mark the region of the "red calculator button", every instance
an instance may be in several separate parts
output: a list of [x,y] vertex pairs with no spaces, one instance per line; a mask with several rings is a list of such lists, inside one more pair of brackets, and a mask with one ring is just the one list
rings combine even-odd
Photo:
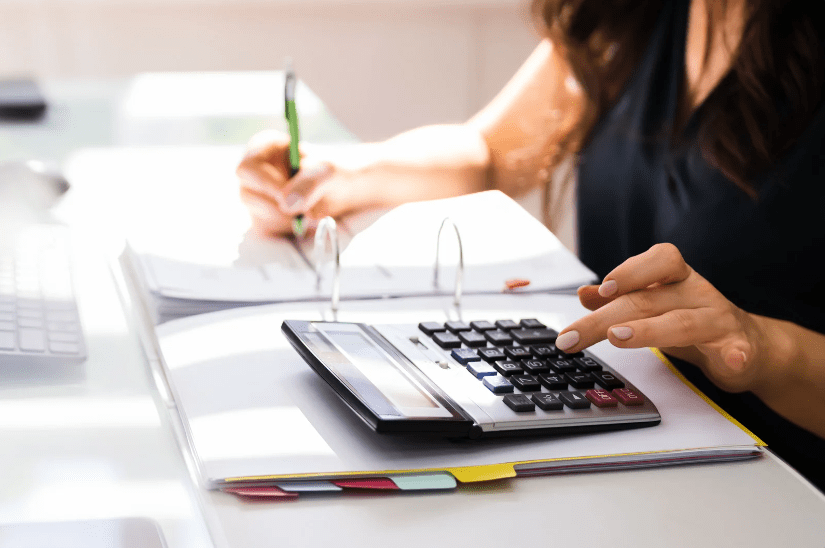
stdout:
[[617,406],[617,399],[612,396],[608,391],[601,389],[591,389],[586,391],[585,397],[598,407],[613,407]]
[[613,395],[626,406],[644,405],[645,400],[644,396],[638,392],[628,388],[621,388],[613,390]]

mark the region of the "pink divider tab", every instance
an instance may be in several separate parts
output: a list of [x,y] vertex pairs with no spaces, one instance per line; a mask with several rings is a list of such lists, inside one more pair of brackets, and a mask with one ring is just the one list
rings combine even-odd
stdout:
[[276,499],[294,499],[298,498],[298,493],[285,491],[273,486],[267,486],[265,487],[249,487],[227,488],[222,491],[241,497],[261,499],[261,500],[269,498]]
[[361,479],[334,480],[331,482],[340,487],[345,488],[372,489],[381,490],[400,490],[400,488],[391,480],[387,478],[365,478]]

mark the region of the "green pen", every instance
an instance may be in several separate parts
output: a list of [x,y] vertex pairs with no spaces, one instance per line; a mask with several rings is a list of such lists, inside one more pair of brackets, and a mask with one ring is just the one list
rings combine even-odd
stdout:
[[[290,179],[300,170],[299,135],[299,129],[297,111],[295,101],[295,94],[296,78],[294,73],[291,69],[287,69],[285,77],[285,89],[284,93],[285,101],[285,116],[287,121],[290,138],[288,154],[289,172]],[[293,220],[292,224],[293,232],[296,236],[300,237],[304,235],[306,229],[303,214],[299,214]]]

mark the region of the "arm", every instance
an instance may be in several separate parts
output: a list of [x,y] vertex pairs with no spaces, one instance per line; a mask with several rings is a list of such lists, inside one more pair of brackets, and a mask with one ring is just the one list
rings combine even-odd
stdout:
[[[476,116],[465,124],[431,126],[414,129],[382,142],[333,147],[307,146],[303,149],[302,171],[289,181],[285,174],[285,138],[258,136],[251,145],[251,151],[238,167],[242,197],[249,207],[256,225],[265,233],[278,233],[289,227],[283,220],[301,212],[316,219],[327,215],[340,216],[372,208],[391,207],[405,202],[446,197],[498,188],[511,195],[523,193],[543,180],[542,170],[548,162],[548,155],[543,153],[553,140],[562,138],[570,113],[571,95],[565,84],[568,73],[561,58],[548,41],[543,41],[498,96]],[[292,204],[289,195],[305,198]]]

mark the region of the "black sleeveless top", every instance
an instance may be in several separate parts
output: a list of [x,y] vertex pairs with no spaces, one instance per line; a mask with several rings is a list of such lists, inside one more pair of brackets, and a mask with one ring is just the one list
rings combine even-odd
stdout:
[[[731,301],[748,312],[789,321],[825,334],[825,273],[816,258],[825,250],[825,115],[821,106],[808,128],[776,170],[757,185],[758,199],[752,199],[703,159],[696,141],[701,106],[688,121],[678,140],[673,137],[673,125],[684,67],[689,0],[665,2],[645,53],[616,103],[599,121],[580,157],[578,168],[578,221],[580,258],[601,278],[629,257],[645,251],[655,243],[671,242],[680,250],[688,264],[707,279]],[[696,367],[673,360],[684,374],[723,408],[766,442],[771,449],[825,491],[825,440],[783,419],[750,393],[728,394],[713,386]]]

